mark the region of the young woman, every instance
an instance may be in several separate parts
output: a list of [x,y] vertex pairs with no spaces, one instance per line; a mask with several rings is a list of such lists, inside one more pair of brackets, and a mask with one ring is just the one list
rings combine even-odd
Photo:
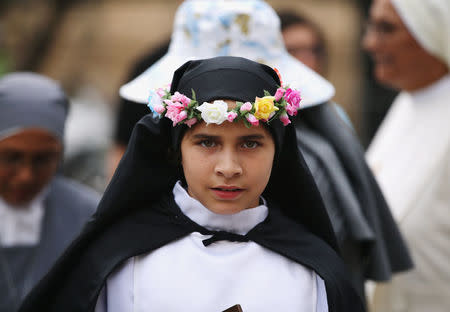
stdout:
[[294,129],[290,125],[289,116],[296,116],[300,99],[298,91],[282,87],[277,73],[270,67],[239,57],[219,57],[187,62],[175,72],[170,90],[159,90],[151,96],[150,105],[154,113],[143,118],[135,128],[129,147],[104,196],[96,216],[51,272],[28,298],[21,311],[204,311],[222,311],[237,304],[245,311],[364,311],[363,304],[347,279],[347,274],[337,253],[335,238],[318,192],[307,167],[298,154]]

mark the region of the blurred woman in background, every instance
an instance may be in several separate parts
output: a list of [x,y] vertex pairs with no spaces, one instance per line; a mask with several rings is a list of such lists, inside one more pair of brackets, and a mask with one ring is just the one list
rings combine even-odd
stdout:
[[441,312],[448,311],[450,304],[450,234],[450,74],[450,0],[423,1],[419,0],[375,0],[371,8],[369,24],[364,40],[364,47],[372,54],[375,65],[375,76],[380,82],[402,91],[394,102],[368,150],[367,157],[411,249],[416,268],[409,273],[395,277],[390,284],[378,287],[375,296],[375,311],[426,311]]

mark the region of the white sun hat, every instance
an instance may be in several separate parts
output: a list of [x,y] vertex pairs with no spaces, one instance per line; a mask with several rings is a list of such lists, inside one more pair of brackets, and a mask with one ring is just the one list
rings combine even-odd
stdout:
[[280,21],[275,11],[266,3],[260,0],[186,0],[179,7],[176,13],[171,42],[168,53],[139,76],[120,88],[120,95],[124,98],[137,103],[147,103],[150,91],[170,83],[174,71],[188,60],[208,58],[218,56],[241,56],[277,68],[281,75],[283,82],[294,88],[300,90],[302,97],[302,108],[328,102],[334,95],[335,91],[332,84],[289,54],[285,48],[280,28]]

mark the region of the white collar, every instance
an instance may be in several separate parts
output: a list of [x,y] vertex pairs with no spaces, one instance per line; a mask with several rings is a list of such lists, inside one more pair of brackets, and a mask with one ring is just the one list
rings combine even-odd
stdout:
[[441,99],[444,95],[447,97],[449,93],[450,87],[450,73],[439,79],[439,80],[428,86],[413,92],[409,92],[415,103],[423,103],[423,105],[427,105],[427,101],[431,98],[436,98]]
[[35,245],[39,242],[42,224],[42,220],[44,215],[44,202],[45,196],[48,192],[44,190],[29,203],[20,207],[14,207],[9,204],[0,197],[0,246],[9,247],[19,245]]
[[250,230],[265,219],[268,214],[268,208],[265,204],[249,209],[243,210],[235,214],[229,215],[216,214],[205,207],[197,200],[191,197],[181,185],[179,180],[175,185],[173,189],[174,200],[184,214],[198,224],[210,230],[223,231],[231,232],[243,235],[247,234]]

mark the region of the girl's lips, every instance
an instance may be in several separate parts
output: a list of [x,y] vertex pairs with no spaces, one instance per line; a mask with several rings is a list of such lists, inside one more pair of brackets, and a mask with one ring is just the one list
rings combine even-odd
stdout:
[[217,198],[222,199],[226,199],[231,200],[237,198],[244,190],[239,188],[229,187],[217,187],[211,189]]

